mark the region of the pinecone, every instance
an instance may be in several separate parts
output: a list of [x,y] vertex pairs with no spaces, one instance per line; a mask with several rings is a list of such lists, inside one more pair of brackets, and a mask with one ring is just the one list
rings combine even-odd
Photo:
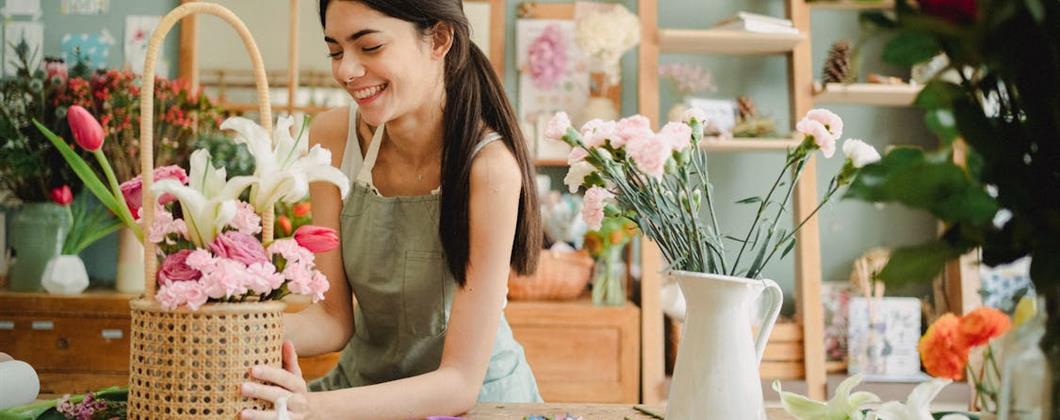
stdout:
[[739,121],[747,121],[757,116],[758,114],[756,106],[753,100],[746,96],[739,96],[737,99],[738,110],[737,119]]
[[825,84],[830,83],[843,83],[848,81],[850,77],[851,53],[851,48],[849,43],[845,41],[838,41],[832,45],[829,51],[827,60],[824,66],[822,79]]

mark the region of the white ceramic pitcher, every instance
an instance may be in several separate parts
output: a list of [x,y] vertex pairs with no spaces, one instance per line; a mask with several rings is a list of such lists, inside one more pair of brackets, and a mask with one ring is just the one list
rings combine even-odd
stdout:
[[[704,419],[732,419],[749,420],[766,419],[758,367],[783,301],[783,292],[773,280],[757,280],[719,275],[678,271],[673,271],[668,274],[678,282],[687,302],[684,324],[668,401],[666,419],[671,420]],[[757,337],[752,338],[751,303],[760,295],[765,298],[762,307],[766,309]]]

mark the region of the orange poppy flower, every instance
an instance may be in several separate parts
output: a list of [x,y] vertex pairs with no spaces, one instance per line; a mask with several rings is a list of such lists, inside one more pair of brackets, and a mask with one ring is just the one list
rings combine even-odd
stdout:
[[935,377],[957,380],[961,379],[968,361],[969,349],[960,333],[960,319],[949,312],[941,317],[932,324],[919,342],[918,347],[922,362],[928,373]]
[[1010,330],[1012,325],[1011,321],[1007,315],[996,309],[988,307],[980,307],[960,318],[959,332],[962,339],[967,347],[975,347],[985,344],[994,338],[1003,335]]

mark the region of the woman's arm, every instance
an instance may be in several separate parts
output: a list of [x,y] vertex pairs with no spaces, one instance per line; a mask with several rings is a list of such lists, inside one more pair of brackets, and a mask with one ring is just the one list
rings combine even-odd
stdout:
[[[275,401],[278,396],[294,394],[287,405],[297,418],[356,418],[360,419],[421,418],[431,415],[457,415],[467,412],[474,406],[488,366],[505,299],[512,244],[515,233],[521,187],[521,179],[516,160],[503,144],[498,142],[483,149],[472,166],[470,202],[470,260],[465,287],[458,289],[454,299],[440,365],[437,370],[417,376],[375,385],[318,393],[304,393],[304,382],[288,371],[265,367],[252,373],[254,377],[291,390],[251,383],[243,392],[247,396]],[[270,412],[245,412],[244,418],[274,418]]]
[[[284,315],[285,339],[292,341],[302,355],[311,356],[340,350],[353,335],[352,294],[346,279],[341,256],[341,243],[338,249],[315,255],[316,268],[328,278],[330,286],[323,300],[298,313]],[[332,151],[332,165],[338,168],[341,164],[347,133],[347,108],[337,108],[323,113],[312,121],[309,131],[310,146],[317,144]],[[325,183],[312,183],[310,187],[310,194],[313,224],[339,231],[342,202],[337,186]]]

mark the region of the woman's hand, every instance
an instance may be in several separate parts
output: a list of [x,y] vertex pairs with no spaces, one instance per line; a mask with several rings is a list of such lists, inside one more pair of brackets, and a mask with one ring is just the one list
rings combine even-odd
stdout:
[[298,363],[298,358],[293,343],[289,341],[285,341],[282,347],[283,369],[262,365],[251,367],[250,376],[265,383],[245,382],[240,389],[243,396],[271,402],[275,410],[244,410],[241,414],[241,419],[254,420],[307,420],[319,418],[312,411],[309,402],[309,393]]

